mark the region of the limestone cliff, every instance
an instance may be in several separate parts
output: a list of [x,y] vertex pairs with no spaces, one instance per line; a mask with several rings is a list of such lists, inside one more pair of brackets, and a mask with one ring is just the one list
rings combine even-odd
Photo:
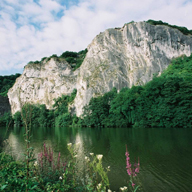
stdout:
[[50,60],[45,59],[44,61],[37,64],[33,63],[26,65],[23,73],[16,81],[13,87],[9,90],[8,95],[11,107],[12,114],[20,110],[21,106],[26,103],[37,104],[45,104],[48,109],[52,109],[52,105],[54,104],[54,98],[58,98],[63,94],[68,95],[72,92],[75,87],[76,89],[77,76],[79,69],[73,72],[70,65],[64,60],[59,60],[55,58],[51,58]]
[[134,22],[129,24],[125,24],[122,28],[108,29],[96,36],[88,47],[88,52],[80,68],[74,72],[71,69],[66,61],[60,62],[53,59],[49,61],[45,60],[42,64],[34,65],[28,64],[25,68],[24,72],[17,80],[14,86],[10,89],[8,94],[13,114],[20,109],[19,100],[23,103],[28,102],[33,103],[46,104],[48,108],[51,108],[53,103],[53,98],[57,98],[63,94],[70,94],[75,87],[77,90],[77,95],[73,104],[76,110],[77,116],[81,116],[83,107],[90,102],[91,97],[96,97],[109,91],[114,87],[116,87],[118,91],[124,87],[130,87],[134,85],[142,85],[151,80],[154,74],[160,74],[168,65],[172,58],[180,56],[184,54],[188,56],[192,53],[192,35],[185,36],[179,30],[171,28],[167,26],[151,25],[145,22]]

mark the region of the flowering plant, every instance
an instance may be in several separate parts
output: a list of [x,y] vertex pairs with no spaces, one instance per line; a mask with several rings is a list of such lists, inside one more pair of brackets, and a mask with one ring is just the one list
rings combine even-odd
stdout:
[[38,156],[37,160],[34,164],[35,168],[39,171],[44,178],[46,178],[48,174],[50,178],[51,176],[51,179],[55,179],[64,172],[65,172],[67,166],[67,162],[62,162],[60,156],[60,151],[57,158],[54,158],[53,149],[52,151],[51,147],[48,148],[44,142],[43,149],[43,151],[38,154]]
[[133,191],[136,192],[139,187],[139,184],[138,186],[134,186],[136,185],[134,180],[135,180],[136,177],[139,172],[140,168],[139,156],[138,158],[138,162],[136,164],[136,160],[133,166],[132,165],[130,162],[130,160],[129,153],[127,149],[127,144],[126,147],[126,154],[125,152],[126,160],[126,165],[127,173],[130,177],[130,180]]
[[86,173],[83,181],[86,187],[86,190],[89,191],[94,191],[103,192],[107,190],[110,192],[109,185],[109,180],[107,174],[109,170],[110,172],[110,166],[108,166],[105,170],[102,164],[102,160],[103,156],[102,154],[94,155],[94,153],[90,153],[90,157],[85,156],[86,169]]

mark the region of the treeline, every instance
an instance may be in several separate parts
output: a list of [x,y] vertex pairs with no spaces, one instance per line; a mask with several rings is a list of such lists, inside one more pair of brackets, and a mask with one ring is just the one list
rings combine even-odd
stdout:
[[12,87],[15,82],[16,78],[17,78],[21,75],[17,73],[18,74],[6,76],[0,76],[0,95],[6,97],[7,95],[8,90]]
[[[16,79],[21,75],[17,73],[17,74],[14,75],[0,76],[0,95],[4,97],[7,97],[8,90],[12,87],[16,80]],[[9,124],[13,123],[12,116],[11,118],[11,114],[10,112],[6,112],[6,113],[3,114],[5,115],[0,115],[0,126],[11,125]]]
[[70,65],[74,71],[81,66],[82,63],[86,55],[87,51],[87,49],[86,49],[78,52],[67,51],[63,53],[59,56],[58,56],[55,54],[53,54],[53,55],[49,57],[45,57],[40,60],[42,61],[31,61],[27,64],[39,64],[43,62],[45,59],[47,63],[51,58],[55,58],[57,61],[61,61],[66,60]]
[[71,124],[75,118],[75,116],[72,117],[69,111],[68,110],[68,105],[70,105],[73,101],[76,95],[77,90],[75,88],[69,97],[69,95],[63,95],[55,100],[55,104],[53,105],[54,109],[52,110],[48,110],[44,104],[42,105],[37,105],[25,104],[22,109],[22,112],[16,112],[13,117],[13,123],[17,126],[27,125],[37,127],[44,127],[63,126],[61,127],[66,126],[72,125]]
[[[54,110],[48,110],[45,105],[36,106],[27,104],[23,107],[22,112],[16,112],[13,118],[9,115],[5,116],[4,122],[0,118],[0,125],[7,125],[11,123],[20,126],[26,123],[38,127],[48,127],[57,126],[61,127],[68,126],[97,127],[174,127],[186,128],[192,126],[192,55],[189,57],[184,56],[174,59],[165,71],[159,77],[154,76],[153,80],[142,86],[134,86],[131,88],[123,88],[118,94],[116,88],[115,88],[101,96],[90,100],[89,104],[84,107],[84,111],[81,118],[71,115],[70,111],[68,111],[68,107],[73,101],[76,95],[76,90],[69,96],[63,96],[55,100]],[[23,118],[21,114],[25,115]],[[22,119],[28,119],[25,121]]]
[[16,112],[13,116],[9,113],[5,113],[4,116],[0,117],[0,126],[14,126],[12,125],[19,126],[25,126],[42,127],[65,126],[69,126],[77,122],[76,118],[78,118],[76,116],[72,116],[68,110],[68,105],[72,104],[73,101],[76,95],[77,90],[75,88],[69,97],[69,95],[63,95],[60,97],[54,100],[55,104],[53,105],[54,109],[52,110],[48,110],[44,104],[40,105],[25,104],[22,108],[22,109],[21,113],[20,111]]
[[171,27],[177,29],[183,33],[183,34],[187,35],[191,34],[189,35],[192,35],[192,30],[188,30],[186,27],[182,27],[174,25],[171,25],[165,22],[160,21],[162,20],[157,21],[153,20],[150,20],[146,21],[146,22],[152,25],[163,25]]
[[154,77],[152,81],[143,86],[133,86],[131,89],[127,88],[123,88],[118,94],[115,88],[102,96],[96,98],[92,98],[89,104],[84,107],[84,113],[80,125],[85,126],[94,127],[98,126],[105,127],[137,127],[179,127],[184,128],[192,126],[192,55],[189,57],[183,56],[173,60],[166,70],[162,73],[160,77]]

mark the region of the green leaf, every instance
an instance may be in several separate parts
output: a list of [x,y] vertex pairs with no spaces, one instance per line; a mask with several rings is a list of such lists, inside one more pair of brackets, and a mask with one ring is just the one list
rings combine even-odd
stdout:
[[38,185],[34,185],[31,189],[35,189],[37,186]]
[[136,192],[139,187],[139,185],[135,188],[134,192]]
[[7,186],[8,185],[3,185],[1,188],[1,190],[4,190]]

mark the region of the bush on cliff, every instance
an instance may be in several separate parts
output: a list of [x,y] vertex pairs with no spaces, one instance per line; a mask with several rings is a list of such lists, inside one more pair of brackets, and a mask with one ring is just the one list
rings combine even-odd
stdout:
[[162,20],[157,21],[153,20],[150,20],[146,21],[146,22],[152,25],[163,25],[168,26],[172,28],[178,29],[180,31],[185,35],[192,35],[192,30],[188,30],[186,27],[182,27],[174,25],[171,25],[165,22],[160,21]]

